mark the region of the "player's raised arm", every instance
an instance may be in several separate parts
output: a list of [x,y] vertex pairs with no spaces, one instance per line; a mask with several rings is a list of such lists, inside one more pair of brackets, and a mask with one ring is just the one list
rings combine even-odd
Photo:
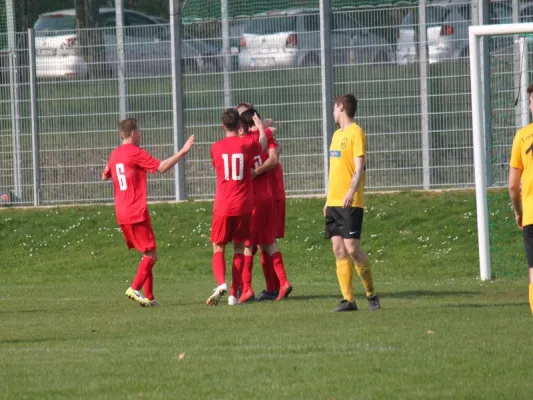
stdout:
[[195,138],[192,134],[182,148],[176,153],[172,156],[162,161],[157,169],[157,172],[163,173],[167,171],[173,167],[188,153],[195,143]]
[[267,128],[276,129],[272,127],[274,123],[273,119],[269,118],[265,118],[263,121],[263,125],[265,129]]
[[262,150],[263,151],[267,149],[267,139],[266,135],[265,128],[261,120],[257,114],[254,114],[253,119],[255,126],[258,128],[259,132],[259,143],[261,144]]

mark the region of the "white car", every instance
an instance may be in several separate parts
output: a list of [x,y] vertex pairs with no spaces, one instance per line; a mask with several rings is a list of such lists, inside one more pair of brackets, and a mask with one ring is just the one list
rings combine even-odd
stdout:
[[[76,27],[75,9],[70,9],[41,14],[34,25],[36,39],[36,70],[38,78],[85,77],[89,72],[89,66],[80,49]],[[171,71],[171,48],[168,24],[159,18],[130,10],[124,10],[125,72],[126,76],[140,76],[169,75]],[[220,57],[218,50],[197,39],[185,37],[182,43],[182,65],[186,72],[194,73],[205,72],[214,72],[219,69]],[[104,54],[103,61],[99,66],[115,73],[118,65],[118,54],[116,32],[116,17],[114,8],[100,8],[100,23]]]
[[[317,10],[290,9],[285,11],[271,12],[254,16],[245,28],[240,42],[239,69],[308,67],[320,65],[320,18]],[[357,12],[347,12],[340,14],[335,14],[332,21],[332,52],[334,65],[360,63],[385,63],[394,60],[394,53],[390,44],[382,37],[371,32],[369,28],[364,27],[357,18]]]
[[[432,1],[426,8],[426,23],[428,58],[429,63],[436,63],[448,60],[460,59],[469,55],[468,28],[471,24],[471,2],[463,0]],[[410,11],[404,18],[398,32],[396,52],[396,60],[398,64],[407,64],[417,61],[418,38],[415,37],[416,27],[418,23],[414,14]],[[494,1],[489,3],[489,15],[491,24],[500,24],[512,22],[512,9],[506,3]],[[510,44],[505,42],[505,38],[490,40],[491,51]]]

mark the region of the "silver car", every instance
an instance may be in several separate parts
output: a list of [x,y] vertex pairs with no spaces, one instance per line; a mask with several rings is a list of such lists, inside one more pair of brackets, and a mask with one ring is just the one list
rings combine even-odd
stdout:
[[[85,77],[88,73],[88,65],[80,50],[76,28],[75,9],[69,9],[41,14],[34,25],[36,40],[36,69],[38,78]],[[169,26],[162,19],[131,10],[124,10],[124,33],[126,68],[126,76],[169,75],[171,70],[171,52]],[[219,70],[220,56],[218,50],[199,40],[185,36],[182,45],[182,65],[187,73],[213,72]],[[116,16],[114,8],[100,8],[100,24],[106,64],[112,72],[116,71],[118,63],[118,54],[116,32]]]
[[[468,28],[471,24],[471,2],[463,0],[435,1],[426,7],[426,23],[428,58],[429,63],[437,63],[442,61],[462,58],[469,56]],[[417,54],[418,40],[415,36],[417,22],[415,14],[411,10],[405,16],[398,32],[396,52],[396,60],[398,64],[408,64],[417,60]],[[512,9],[503,2],[494,1],[489,3],[490,24],[500,24],[512,22]],[[505,42],[505,38],[490,40],[491,50],[510,45]]]
[[[307,10],[297,9],[255,15],[245,28],[240,42],[239,65],[240,69],[307,67],[320,65],[320,19],[318,10]],[[335,65],[343,64],[388,62],[394,60],[394,53],[390,44],[382,37],[373,33],[358,20],[356,12],[335,13],[333,19],[332,33],[333,61]]]

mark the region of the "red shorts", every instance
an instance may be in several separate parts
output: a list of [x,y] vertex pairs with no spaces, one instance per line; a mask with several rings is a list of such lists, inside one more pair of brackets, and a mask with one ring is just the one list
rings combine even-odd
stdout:
[[213,215],[210,239],[212,243],[219,245],[225,245],[232,242],[242,243],[249,239],[251,223],[251,214],[247,214],[240,216],[223,216]]
[[155,236],[152,227],[150,219],[134,224],[127,224],[119,225],[123,233],[128,249],[134,248],[143,253],[153,250],[156,248]]
[[285,234],[286,207],[286,199],[280,199],[278,200],[274,200],[274,210],[273,214],[275,217],[276,222],[275,225],[275,238],[284,238]]
[[246,246],[248,247],[256,245],[267,245],[275,243],[275,234],[276,220],[273,213],[274,207],[273,200],[267,200],[256,204],[252,213],[252,218],[250,239],[246,242]]

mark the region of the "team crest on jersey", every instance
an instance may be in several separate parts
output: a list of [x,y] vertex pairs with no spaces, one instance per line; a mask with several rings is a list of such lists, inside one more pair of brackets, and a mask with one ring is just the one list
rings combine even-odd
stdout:
[[345,136],[342,140],[340,147],[341,149],[345,149],[348,143],[348,138],[346,137]]

